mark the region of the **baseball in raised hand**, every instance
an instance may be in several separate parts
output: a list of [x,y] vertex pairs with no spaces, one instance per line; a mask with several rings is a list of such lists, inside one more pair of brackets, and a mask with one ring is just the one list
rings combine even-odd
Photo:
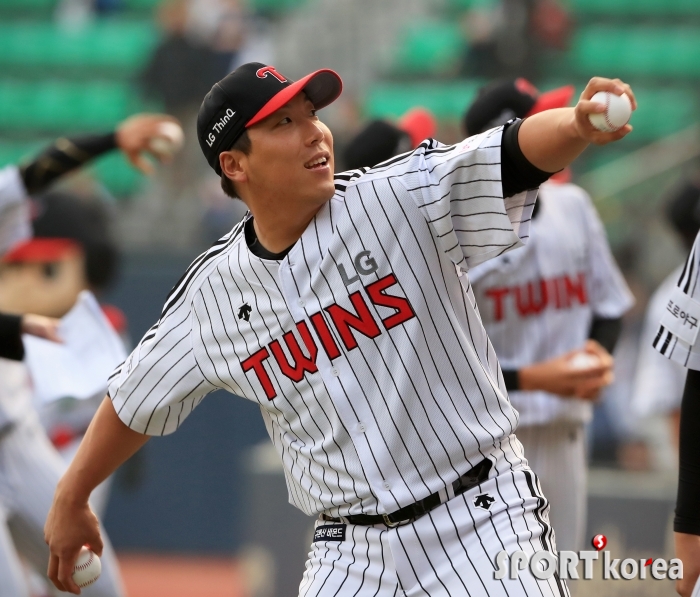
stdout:
[[614,126],[606,128],[615,130],[601,130],[594,125],[608,110],[607,104],[598,101],[601,92],[606,92],[616,96],[627,95],[632,112],[637,109],[637,101],[630,86],[619,79],[608,79],[594,76],[588,83],[575,107],[575,125],[578,133],[581,138],[593,144],[602,145],[621,139],[632,131],[632,125],[624,124],[618,128]]

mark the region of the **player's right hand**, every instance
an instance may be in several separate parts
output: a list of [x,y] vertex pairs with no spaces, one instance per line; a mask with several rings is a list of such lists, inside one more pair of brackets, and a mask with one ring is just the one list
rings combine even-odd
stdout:
[[167,122],[173,122],[179,124],[178,120],[171,116],[163,114],[137,114],[126,119],[117,126],[116,133],[117,146],[122,150],[132,165],[147,175],[152,174],[154,169],[152,164],[142,155],[147,152],[160,161],[167,161],[165,157],[152,151],[150,147],[151,140],[158,136],[160,124]]
[[632,130],[632,126],[628,124],[613,132],[606,132],[600,131],[593,126],[588,118],[590,114],[602,113],[606,108],[601,104],[590,100],[598,91],[605,91],[620,95],[625,94],[629,97],[633,112],[637,107],[637,102],[630,85],[618,79],[609,79],[601,77],[593,77],[588,83],[574,109],[574,126],[580,138],[590,143],[602,145],[622,139]]
[[48,568],[48,577],[58,590],[80,595],[80,589],[72,579],[75,563],[82,546],[86,545],[99,556],[102,556],[103,545],[100,533],[98,520],[86,501],[74,501],[61,494],[60,482],[44,528],[45,540],[49,547],[50,553]]
[[613,370],[614,361],[611,355],[599,344],[589,339],[583,347],[584,351],[598,358],[598,364],[584,369],[576,369],[571,366],[571,360],[580,350],[571,351],[552,359],[521,368],[519,372],[520,389],[527,391],[540,390],[564,397],[577,398],[585,400],[597,400],[603,388],[613,382]]

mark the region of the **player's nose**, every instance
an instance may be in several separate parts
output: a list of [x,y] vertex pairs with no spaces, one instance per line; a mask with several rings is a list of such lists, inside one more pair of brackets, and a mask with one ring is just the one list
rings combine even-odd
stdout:
[[325,138],[325,127],[317,120],[313,121],[309,121],[309,129],[307,135],[307,145],[312,146],[321,143]]

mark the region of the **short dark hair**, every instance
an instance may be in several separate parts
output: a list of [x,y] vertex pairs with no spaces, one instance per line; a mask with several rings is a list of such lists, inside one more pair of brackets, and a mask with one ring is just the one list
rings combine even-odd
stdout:
[[[236,141],[230,149],[231,150],[236,150],[240,151],[245,155],[249,155],[252,149],[252,144],[247,129]],[[226,195],[234,199],[241,199],[237,192],[234,184],[226,175],[222,170],[221,179],[221,188]]]

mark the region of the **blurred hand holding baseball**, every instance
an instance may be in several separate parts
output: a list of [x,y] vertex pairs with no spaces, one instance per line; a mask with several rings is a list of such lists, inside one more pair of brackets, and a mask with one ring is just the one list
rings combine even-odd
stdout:
[[601,345],[592,340],[588,340],[582,349],[568,352],[558,357],[522,368],[519,372],[520,389],[533,391],[537,390],[546,391],[560,396],[591,400],[597,399],[603,388],[613,382],[613,358]]
[[117,127],[116,136],[117,145],[125,154],[131,163],[145,174],[151,174],[154,170],[153,166],[142,153],[148,152],[154,156],[161,162],[167,162],[182,147],[184,140],[184,134],[178,121],[171,116],[159,114],[139,114],[126,119]]
[[65,495],[61,490],[63,483],[59,482],[52,507],[48,514],[44,529],[44,536],[50,550],[50,556],[48,568],[48,575],[50,579],[58,589],[75,594],[80,594],[80,588],[73,577],[75,565],[85,545],[89,545],[91,550],[98,555],[102,554],[103,546],[97,518],[88,505],[87,498],[79,499],[71,495]]

